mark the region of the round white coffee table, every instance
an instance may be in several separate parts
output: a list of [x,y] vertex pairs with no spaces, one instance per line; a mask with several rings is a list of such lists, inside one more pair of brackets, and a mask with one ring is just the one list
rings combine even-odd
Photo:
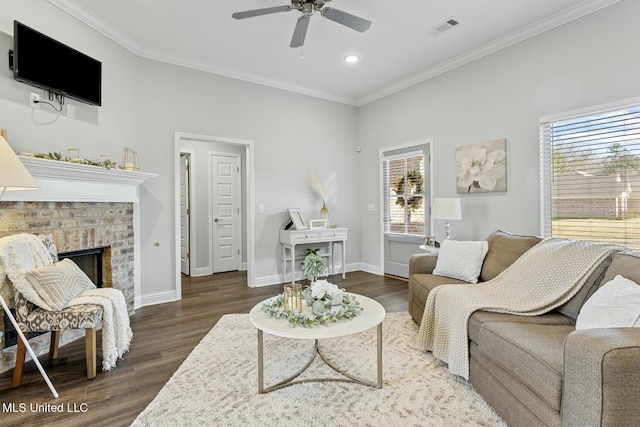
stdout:
[[[265,393],[296,384],[307,382],[321,382],[332,381],[351,382],[382,389],[382,322],[385,316],[385,309],[377,301],[361,295],[349,294],[359,302],[363,309],[357,317],[323,326],[306,327],[289,325],[286,321],[272,318],[262,311],[261,305],[277,297],[273,297],[262,302],[253,307],[249,314],[250,323],[257,328],[258,336],[258,393]],[[318,340],[342,337],[363,332],[377,326],[377,382],[370,382],[352,375],[331,365],[322,355],[318,346]],[[292,376],[271,386],[265,387],[264,383],[263,332],[280,337],[295,339],[315,340],[315,346],[312,356],[306,365]],[[300,380],[294,380],[309,367],[316,356],[320,356],[326,364],[346,378],[316,378]]]

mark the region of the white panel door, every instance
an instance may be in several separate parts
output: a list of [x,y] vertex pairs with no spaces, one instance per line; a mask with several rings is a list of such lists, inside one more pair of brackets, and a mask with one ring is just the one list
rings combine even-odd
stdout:
[[421,251],[418,247],[424,243],[425,235],[430,234],[430,216],[431,184],[430,155],[426,154],[430,151],[429,143],[422,143],[418,145],[405,147],[385,154],[382,159],[381,170],[383,175],[382,190],[384,205],[384,215],[383,220],[384,226],[383,249],[384,253],[383,268],[385,274],[401,277],[408,278],[410,256]]
[[189,180],[189,155],[185,154],[181,154],[180,159],[180,232],[181,272],[186,275],[190,275],[190,258],[189,254],[190,242],[190,231]]
[[239,270],[241,266],[241,221],[240,190],[241,186],[240,179],[240,159],[239,155],[228,154],[230,155],[211,155],[210,160],[212,180],[211,184],[212,192],[212,269],[214,273]]

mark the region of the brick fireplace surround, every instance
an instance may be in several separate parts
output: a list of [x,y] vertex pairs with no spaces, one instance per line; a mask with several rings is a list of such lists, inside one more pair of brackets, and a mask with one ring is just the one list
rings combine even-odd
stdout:
[[134,308],[134,247],[133,204],[126,202],[0,202],[0,237],[20,233],[53,234],[59,253],[98,248],[105,248],[103,259],[104,273],[103,281],[105,287],[111,287],[122,290],[130,313]]
[[[139,201],[139,186],[147,179],[157,176],[149,173],[118,170],[108,170],[104,168],[50,160],[21,157],[23,162],[40,186],[40,190],[6,192],[0,203],[0,237],[23,232],[38,234],[53,234],[59,253],[104,247],[103,262],[104,286],[115,287],[123,292],[130,313],[140,306],[140,238],[137,232],[140,224]],[[6,355],[0,363],[0,372],[8,368]]]

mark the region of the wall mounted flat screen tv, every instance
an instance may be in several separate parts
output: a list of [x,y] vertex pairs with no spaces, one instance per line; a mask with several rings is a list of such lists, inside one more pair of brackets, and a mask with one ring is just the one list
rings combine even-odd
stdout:
[[13,63],[14,78],[19,81],[93,105],[101,106],[101,83],[102,63],[33,29],[17,21],[14,21],[14,40]]

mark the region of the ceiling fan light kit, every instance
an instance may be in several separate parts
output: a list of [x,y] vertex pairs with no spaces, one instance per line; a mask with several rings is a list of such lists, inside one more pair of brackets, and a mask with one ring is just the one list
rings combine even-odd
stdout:
[[314,13],[318,12],[325,18],[360,32],[366,31],[370,27],[371,22],[367,20],[340,10],[324,6],[332,0],[304,0],[302,1],[292,0],[290,5],[277,6],[233,13],[232,16],[235,19],[244,19],[264,15],[283,12],[288,12],[292,10],[296,10],[302,13],[297,21],[291,41],[290,47],[302,47],[304,43],[310,20]]

